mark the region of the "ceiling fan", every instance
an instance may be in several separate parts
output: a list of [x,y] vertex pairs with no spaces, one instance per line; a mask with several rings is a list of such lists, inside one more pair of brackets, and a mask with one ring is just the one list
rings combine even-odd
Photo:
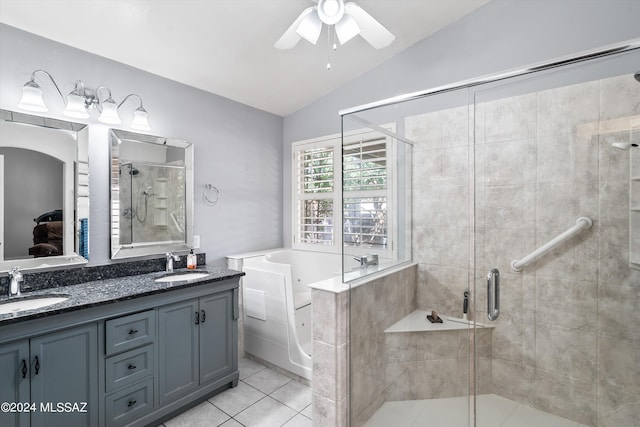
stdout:
[[[376,49],[380,49],[389,45],[396,38],[392,33],[354,2],[344,2],[344,0],[317,0],[317,5],[305,9],[273,46],[279,49],[292,49],[298,42],[302,38],[315,45],[319,39],[323,23],[329,26],[334,26],[336,35],[340,44],[343,45],[359,34],[362,37]],[[333,49],[337,48],[334,43]]]

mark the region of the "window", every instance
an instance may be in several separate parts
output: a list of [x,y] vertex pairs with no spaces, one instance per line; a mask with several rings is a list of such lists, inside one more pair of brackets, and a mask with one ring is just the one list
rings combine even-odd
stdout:
[[374,139],[345,143],[343,147],[343,187],[344,193],[343,208],[343,238],[345,246],[374,248],[385,250],[387,245],[387,228],[388,223],[387,212],[387,144],[386,138],[379,137]]
[[295,196],[296,214],[296,229],[294,233],[295,243],[301,244],[322,245],[331,247],[335,245],[336,237],[334,233],[334,206],[339,206],[339,200],[336,204],[336,197],[340,197],[336,191],[335,172],[336,155],[337,149],[334,141],[330,144],[313,144],[299,147],[294,153]]
[[[391,196],[391,171],[389,158],[392,151],[392,139],[376,132],[359,133],[346,136],[343,145],[340,137],[293,144],[293,180],[294,186],[293,247],[340,253],[342,243],[356,251],[372,251],[384,255],[389,255],[392,229],[387,204]],[[343,209],[338,209],[343,203]]]

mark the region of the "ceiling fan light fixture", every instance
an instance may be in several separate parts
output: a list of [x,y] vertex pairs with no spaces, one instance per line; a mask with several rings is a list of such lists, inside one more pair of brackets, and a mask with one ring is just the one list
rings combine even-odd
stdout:
[[339,22],[335,24],[335,28],[336,34],[341,45],[343,45],[359,34],[360,34],[361,30],[360,26],[357,23],[352,17],[348,15],[344,15],[343,18]]
[[317,8],[317,12],[318,16],[322,22],[328,25],[333,25],[339,22],[343,18],[345,10],[345,5],[343,0],[319,0]]
[[[335,50],[337,46],[334,38],[342,45],[359,35],[375,48],[380,49],[386,47],[392,43],[395,38],[392,33],[359,6],[352,1],[338,0],[313,0],[317,5],[305,9],[275,43],[274,47],[278,49],[292,49],[302,37],[315,46],[322,31],[323,23],[334,28],[328,28],[328,48]],[[330,62],[326,67],[330,69]],[[337,37],[333,38],[334,32]]]
[[309,13],[302,20],[296,31],[298,35],[314,45],[316,44],[320,36],[322,28],[322,22],[319,18],[317,14],[313,13]]
[[323,12],[328,15],[332,16],[336,15],[339,10],[339,5],[338,1],[334,0],[325,0],[323,4]]
[[360,36],[363,38],[376,49],[380,49],[389,46],[396,37],[379,22],[356,4],[352,2],[348,2],[345,6],[345,15],[353,17],[361,29]]

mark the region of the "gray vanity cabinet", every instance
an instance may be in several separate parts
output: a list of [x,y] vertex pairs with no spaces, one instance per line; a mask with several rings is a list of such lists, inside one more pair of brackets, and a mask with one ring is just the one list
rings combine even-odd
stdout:
[[234,316],[234,291],[226,292],[200,298],[200,323],[199,334],[200,356],[200,384],[204,384],[217,378],[223,377],[238,368],[233,365],[237,364],[237,345],[234,345],[234,333],[237,329]]
[[107,427],[123,426],[153,411],[154,407],[153,378],[155,373],[154,354],[154,348],[156,325],[156,311],[151,309],[140,312],[127,314],[106,320],[105,325],[105,359],[104,363],[105,383],[105,411]]
[[[29,360],[29,340],[0,346],[0,402],[19,402],[26,403],[30,401],[30,379],[28,366]],[[30,414],[27,412],[8,412],[3,409],[0,413],[0,426],[29,426]]]
[[[32,363],[31,370],[31,400],[42,405],[58,405],[58,408],[50,406],[49,411],[39,410],[31,415],[31,427],[44,426],[48,427],[57,426],[95,426],[98,421],[98,408],[97,324],[90,324],[31,339],[30,350]],[[60,402],[66,405],[58,412]],[[65,406],[79,404],[77,407]]]
[[98,421],[98,409],[97,323],[90,324],[36,337],[13,344],[3,346],[0,350],[2,361],[2,378],[10,378],[8,384],[2,380],[2,402],[30,403],[29,411],[21,415],[10,416],[5,420],[6,414],[2,414],[1,426],[79,426],[96,426]]
[[198,387],[198,324],[195,317],[199,315],[198,299],[192,299],[160,307],[158,312],[159,320],[159,339],[159,404],[163,405],[189,393]]
[[237,363],[238,276],[213,281],[115,302],[48,316],[42,316],[23,322],[0,323],[0,403],[9,402],[16,410],[20,404],[27,405],[29,410],[6,412],[4,405],[0,413],[0,427],[84,427],[155,426],[159,421],[230,386],[237,385],[239,375]]
[[236,290],[230,290],[165,306],[159,308],[159,364],[161,368],[159,375],[159,405],[166,404],[187,394],[201,386],[232,373],[237,369],[236,338],[237,330],[234,306]]

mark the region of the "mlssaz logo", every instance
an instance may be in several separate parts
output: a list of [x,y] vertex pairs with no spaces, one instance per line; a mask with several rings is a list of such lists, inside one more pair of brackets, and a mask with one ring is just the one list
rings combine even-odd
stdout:
[[87,413],[87,402],[40,402],[40,412],[53,413]]

